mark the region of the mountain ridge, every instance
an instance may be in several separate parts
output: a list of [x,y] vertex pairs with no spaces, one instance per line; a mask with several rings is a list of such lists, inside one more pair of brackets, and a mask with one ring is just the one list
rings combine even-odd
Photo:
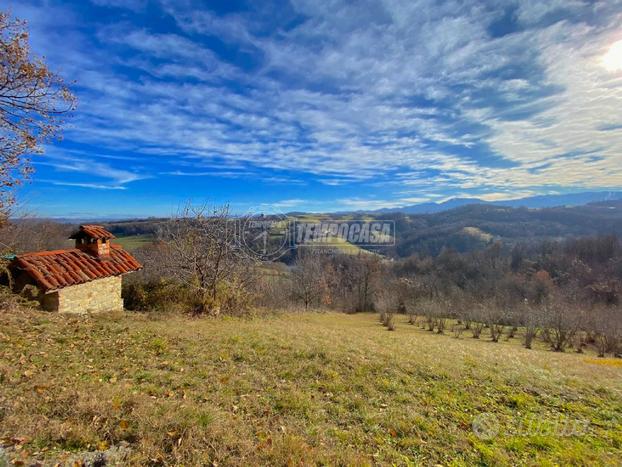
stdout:
[[528,197],[494,201],[488,201],[478,198],[452,198],[440,203],[432,202],[409,205],[397,208],[384,208],[366,211],[355,211],[375,214],[384,213],[427,214],[442,212],[469,205],[478,205],[503,206],[517,208],[522,207],[535,209],[540,208],[548,208],[570,206],[579,206],[597,202],[601,202],[615,200],[622,200],[622,191],[598,191],[594,192],[583,192],[563,194],[543,195],[537,195]]

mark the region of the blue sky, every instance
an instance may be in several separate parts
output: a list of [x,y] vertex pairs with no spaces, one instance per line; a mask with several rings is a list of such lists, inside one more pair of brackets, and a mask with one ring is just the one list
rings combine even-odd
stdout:
[[45,155],[34,158],[35,175],[18,193],[24,210],[46,216],[79,217],[169,215],[186,201],[215,204],[229,203],[234,211],[254,209],[281,211],[305,210],[326,211],[391,207],[457,197],[504,199],[538,194],[622,188],[622,67],[609,51],[622,37],[622,1],[540,0],[445,1],[429,0],[326,1],[292,0],[288,2],[157,0],[82,0],[73,2],[20,0],[7,2],[12,15],[29,21],[33,51],[46,57],[47,63],[73,85],[80,104],[64,133],[64,140],[46,145]]

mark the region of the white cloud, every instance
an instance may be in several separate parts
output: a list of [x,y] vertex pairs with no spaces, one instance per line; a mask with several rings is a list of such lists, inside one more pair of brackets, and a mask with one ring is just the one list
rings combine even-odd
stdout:
[[[576,0],[555,2],[513,1],[516,10],[506,10],[507,2],[438,2],[433,0],[365,2],[361,4],[337,0],[326,3],[296,0],[277,15],[264,4],[253,5],[253,13],[218,16],[190,1],[162,2],[162,6],[181,30],[166,34],[126,22],[98,28],[97,43],[86,35],[78,18],[62,28],[64,36],[39,14],[33,32],[38,48],[49,46],[54,62],[79,82],[80,108],[66,139],[111,150],[128,151],[138,158],[177,161],[178,167],[157,172],[187,177],[211,173],[208,165],[225,162],[233,167],[312,173],[328,186],[390,178],[403,187],[424,187],[430,195],[440,186],[460,190],[488,190],[492,193],[523,193],[540,186],[622,187],[620,112],[622,101],[622,74],[609,72],[599,62],[610,44],[621,38],[622,5],[619,1],[588,3]],[[122,186],[148,175],[106,164],[86,167],[74,161],[64,167],[56,160],[56,168],[94,174],[109,180],[111,186]],[[227,61],[203,42],[218,40],[255,60],[252,66]],[[493,35],[490,28],[508,12],[524,27],[504,35]],[[226,167],[220,174],[237,172]]]
[[546,1],[534,0],[523,0],[517,3],[517,10],[516,15],[519,21],[525,24],[531,25],[539,22],[547,16],[553,14],[576,13],[588,10],[590,4],[586,1],[578,0],[550,0]]
[[85,188],[103,190],[124,190],[127,188],[123,186],[105,185],[92,183],[66,182],[62,181],[46,180],[40,180],[59,186],[68,186]]
[[34,161],[35,165],[47,166],[52,168],[57,172],[71,174],[79,174],[83,180],[77,181],[62,179],[64,180],[38,180],[57,185],[73,186],[97,189],[126,189],[126,185],[139,180],[150,178],[150,175],[126,169],[120,169],[103,162],[95,160],[79,151],[75,151],[66,153],[60,153],[56,150],[52,148],[48,148],[47,155],[44,159],[37,159]]

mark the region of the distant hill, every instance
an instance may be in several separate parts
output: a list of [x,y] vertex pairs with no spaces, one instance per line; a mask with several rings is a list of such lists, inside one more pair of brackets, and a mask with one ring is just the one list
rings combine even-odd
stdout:
[[575,206],[584,205],[590,203],[615,200],[622,200],[622,192],[584,192],[578,193],[551,195],[542,195],[515,199],[496,201],[487,201],[477,198],[453,198],[441,203],[436,203],[432,202],[412,205],[399,208],[387,208],[371,211],[375,213],[379,213],[400,212],[410,214],[424,214],[441,212],[468,205],[479,204],[494,206],[522,207],[531,208],[544,208],[564,206]]
[[[589,199],[590,194],[584,193],[567,197],[557,197],[557,202],[547,197],[535,197],[528,201],[533,207],[505,206],[494,203],[469,204],[432,213],[378,212],[369,213],[317,214],[289,214],[293,218],[317,221],[328,219],[394,219],[396,236],[395,246],[378,251],[396,257],[404,257],[416,253],[424,255],[437,255],[444,247],[463,252],[479,249],[498,241],[508,248],[518,243],[537,243],[546,240],[557,240],[573,237],[615,234],[622,237],[622,196],[616,192],[619,198],[585,204],[553,207],[541,207],[545,203],[563,202],[567,204],[576,203]],[[120,237],[143,236],[153,236],[164,219],[151,218],[105,223],[114,234]],[[516,200],[519,205],[527,200]],[[606,196],[600,193],[598,197]]]
[[374,216],[396,220],[396,245],[392,255],[403,257],[416,253],[427,255],[437,255],[445,246],[459,251],[467,251],[482,248],[498,240],[507,247],[520,243],[533,243],[548,240],[556,240],[571,237],[615,234],[622,237],[622,200],[613,200],[579,206],[544,208],[509,207],[484,204],[469,205],[446,211],[429,214],[382,213]]

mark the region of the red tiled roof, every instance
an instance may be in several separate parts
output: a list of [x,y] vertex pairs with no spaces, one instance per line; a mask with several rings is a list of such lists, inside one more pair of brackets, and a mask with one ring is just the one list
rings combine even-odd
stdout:
[[87,236],[96,239],[111,239],[116,238],[115,236],[100,225],[81,225],[78,231],[71,235],[69,238],[74,238],[83,236]]
[[78,249],[70,249],[29,253],[17,255],[10,267],[23,270],[35,280],[38,286],[46,292],[99,279],[120,275],[138,270],[143,267],[133,256],[118,245],[111,245],[110,254],[105,257],[96,257]]

